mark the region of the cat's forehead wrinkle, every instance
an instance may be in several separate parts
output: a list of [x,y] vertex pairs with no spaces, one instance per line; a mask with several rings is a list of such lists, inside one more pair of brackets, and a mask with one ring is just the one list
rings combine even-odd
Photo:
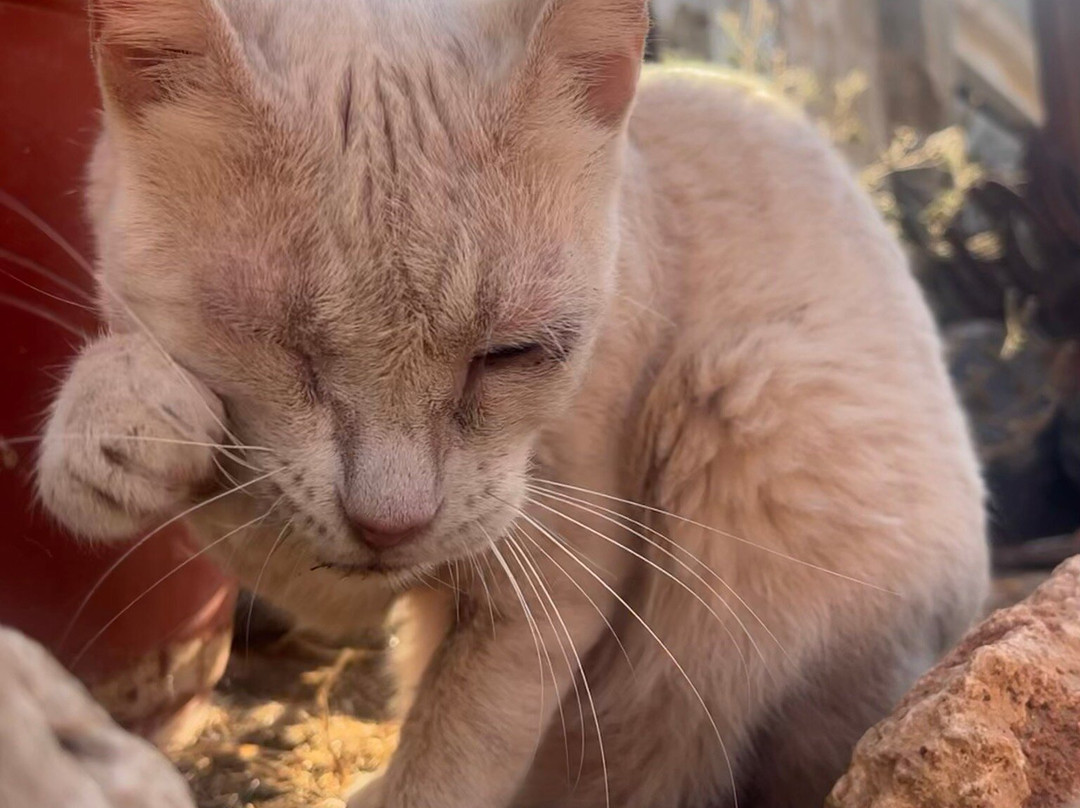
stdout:
[[346,69],[342,90],[341,110],[343,150],[348,150],[351,136],[352,122],[352,111],[354,88],[354,80],[353,67],[350,63]]
[[406,183],[437,179],[492,159],[494,142],[482,110],[484,100],[476,93],[466,92],[461,77],[426,58],[416,62],[402,61],[370,54],[359,64],[349,68],[355,79],[348,108],[354,126],[362,127],[363,135],[351,139],[349,148],[355,149],[377,191],[385,198],[392,195],[394,189]]
[[[357,0],[350,2],[248,2],[244,0],[223,0],[244,45],[247,58],[271,104],[285,104],[310,127],[317,122],[343,151],[355,148],[377,150],[391,169],[405,151],[440,160],[454,157],[470,138],[459,137],[463,130],[481,133],[476,113],[492,75],[484,66],[492,57],[489,47],[478,36],[461,3]],[[363,125],[367,139],[357,130]]]

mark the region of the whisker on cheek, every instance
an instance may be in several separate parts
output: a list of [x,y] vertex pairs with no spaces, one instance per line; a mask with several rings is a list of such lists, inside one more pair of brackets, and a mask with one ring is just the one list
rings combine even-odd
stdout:
[[[703,710],[716,738],[729,772],[732,795],[737,794],[737,786],[734,765],[719,727],[700,690],[689,676],[683,665],[644,618],[609,584],[599,575],[585,564],[571,549],[569,544],[545,525],[524,512],[519,515],[535,528],[593,579],[630,614],[658,646],[678,672]],[[534,544],[539,544],[529,537]]]
[[[580,690],[577,683],[578,672],[582,672],[580,660],[564,621],[542,580],[524,558],[524,554],[519,544],[508,534],[504,539],[506,548],[517,564],[534,595],[539,603],[558,644],[573,685],[578,714],[579,725],[585,726],[585,719]],[[567,776],[571,777],[569,753],[569,737],[562,703],[564,699],[558,698],[557,705],[562,726],[566,756]],[[583,743],[578,771],[579,779],[584,766],[585,748]],[[575,657],[572,663],[563,641],[563,635],[568,641]],[[601,758],[604,763],[606,781],[606,763],[601,739]],[[552,669],[552,678],[558,694],[558,681]],[[556,625],[553,614],[558,617],[562,632]],[[595,707],[592,714],[596,718]]]
[[[623,550],[655,570],[665,578],[672,581],[699,602],[719,624],[733,642],[747,677],[748,693],[752,689],[751,676],[745,655],[736,637],[718,613],[696,592],[665,569],[645,556],[566,514],[533,498],[529,501],[534,505],[567,521],[579,528]],[[769,676],[774,674],[766,663],[766,659],[755,638],[733,608],[714,587],[710,586],[701,575],[672,553],[661,546],[613,519],[586,508],[586,512],[595,515],[644,540],[670,558],[703,585],[717,599],[733,618],[762,662]],[[756,617],[756,613],[746,603],[723,579],[719,579],[736,598]],[[769,628],[762,623],[764,629],[786,655],[786,650]],[[555,497],[555,502],[563,502]]]
[[540,717],[538,723],[536,737],[536,747],[540,745],[544,731],[543,717],[545,713],[544,707],[545,703],[544,670],[543,660],[546,656],[555,691],[555,698],[559,699],[558,689],[549,652],[538,624],[509,565],[495,543],[485,531],[485,535],[488,540],[492,555],[498,563],[502,570],[521,606],[536,647],[540,690]]
[[[252,592],[252,596],[247,615],[245,634],[245,645],[246,653],[250,654],[250,647],[251,629],[255,603],[263,576],[274,554],[282,543],[288,538],[294,521],[290,518],[284,526],[272,545],[258,574]],[[271,507],[271,512],[282,500],[280,497],[275,505]]]
[[761,551],[830,576],[888,594],[900,597],[899,593],[873,583],[807,561],[751,540],[668,511],[631,500],[589,489],[545,479],[534,476],[534,482],[554,488],[596,497],[611,502],[628,505],[649,512],[665,516]]
[[81,599],[58,642],[57,647],[58,651],[62,651],[85,609],[104,584],[118,568],[151,539],[170,526],[179,522],[186,517],[207,506],[272,477],[288,468],[284,466],[276,470],[266,473],[247,482],[205,499],[170,518],[137,541],[109,566]]
[[276,502],[261,515],[231,530],[179,563],[171,570],[157,580],[141,593],[134,598],[101,627],[82,647],[72,659],[70,667],[74,670],[89,651],[108,630],[129,611],[158,586],[194,561],[240,532],[252,527],[264,521],[276,507]]
[[89,334],[81,328],[69,322],[49,309],[32,302],[0,293],[0,303],[36,316],[61,328],[84,342],[89,339]]

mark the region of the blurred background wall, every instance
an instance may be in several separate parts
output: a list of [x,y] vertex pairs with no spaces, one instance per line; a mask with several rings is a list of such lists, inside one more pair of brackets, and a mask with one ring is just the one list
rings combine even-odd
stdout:
[[[823,85],[833,85],[857,70],[867,81],[856,107],[865,135],[848,149],[856,159],[868,162],[884,150],[898,126],[911,126],[929,133],[963,120],[971,132],[973,152],[1007,169],[1019,165],[1023,129],[1043,123],[1032,0],[774,0],[775,27],[762,47],[783,49],[791,63],[811,70]],[[753,16],[761,0],[653,0],[661,44],[670,54],[720,62],[731,62],[738,47],[726,22],[734,14],[746,19]]]

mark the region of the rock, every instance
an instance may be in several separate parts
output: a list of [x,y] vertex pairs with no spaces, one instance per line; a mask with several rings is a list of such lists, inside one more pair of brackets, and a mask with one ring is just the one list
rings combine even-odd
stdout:
[[969,634],[936,668],[922,678],[890,717],[869,731],[857,746],[850,770],[839,782],[826,805],[830,808],[1076,808],[1080,805],[1080,559],[1069,560],[1024,603],[996,613]]
[[43,648],[15,631],[0,627],[0,807],[68,806],[72,808],[195,808],[185,782],[171,764],[150,744],[122,730],[90,696],[84,687],[62,668]]

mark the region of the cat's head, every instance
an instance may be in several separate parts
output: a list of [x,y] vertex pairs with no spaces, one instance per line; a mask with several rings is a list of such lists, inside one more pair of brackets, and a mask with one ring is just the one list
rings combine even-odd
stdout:
[[251,488],[279,518],[295,520],[316,559],[358,570],[415,570],[478,551],[505,530],[523,499],[531,449],[540,430],[567,405],[583,374],[615,280],[618,190],[625,128],[648,22],[642,0],[98,0],[92,2],[94,50],[105,101],[105,133],[91,187],[109,317],[118,328],[147,327],[177,360],[223,397],[236,438],[252,447],[245,461],[269,477]]

